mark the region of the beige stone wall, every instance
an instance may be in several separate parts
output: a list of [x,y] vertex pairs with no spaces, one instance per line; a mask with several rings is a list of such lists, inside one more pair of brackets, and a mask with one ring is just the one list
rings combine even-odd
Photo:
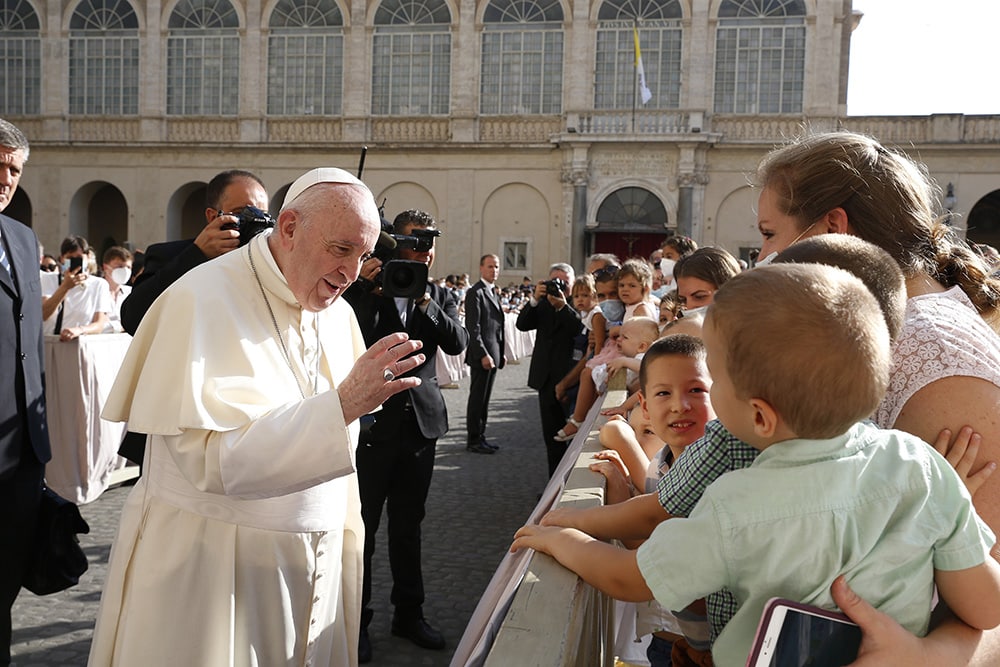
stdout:
[[[43,36],[43,103],[40,117],[12,118],[32,139],[32,154],[21,184],[32,205],[32,224],[45,244],[53,248],[64,235],[101,227],[101,219],[87,204],[95,191],[108,185],[127,207],[127,238],[139,247],[181,235],[181,204],[220,170],[239,167],[259,174],[276,202],[293,179],[314,166],[333,165],[356,171],[361,145],[370,146],[364,176],[389,217],[407,207],[425,208],[439,219],[443,230],[434,273],[475,272],[482,253],[502,254],[504,242],[526,242],[529,274],[542,277],[552,262],[569,260],[582,267],[585,231],[593,229],[596,213],[604,199],[621,187],[644,187],[663,201],[669,228],[677,224],[680,187],[692,187],[692,233],[699,243],[721,245],[733,252],[759,244],[753,211],[756,195],[746,187],[746,177],[767,149],[806,130],[846,128],[869,132],[924,161],[940,184],[954,183],[958,214],[967,214],[977,200],[1000,187],[1000,117],[959,116],[844,118],[845,38],[852,20],[841,2],[808,0],[805,113],[791,116],[725,116],[712,114],[717,3],[694,0],[684,21],[682,109],[599,112],[592,110],[594,47],[598,2],[566,2],[563,113],[557,116],[479,117],[478,108],[480,21],[485,0],[457,0],[449,5],[453,10],[451,116],[391,119],[370,116],[371,22],[377,0],[341,1],[345,22],[344,114],[337,118],[265,116],[266,24],[275,0],[236,0],[242,23],[241,74],[231,92],[241,100],[238,118],[165,117],[166,22],[175,3],[146,0],[135,5],[142,28],[142,74],[139,118],[92,118],[68,116],[68,22],[73,2],[37,1]],[[573,199],[578,187],[585,193],[586,215],[576,221]],[[501,282],[517,281],[525,271],[503,272]]]

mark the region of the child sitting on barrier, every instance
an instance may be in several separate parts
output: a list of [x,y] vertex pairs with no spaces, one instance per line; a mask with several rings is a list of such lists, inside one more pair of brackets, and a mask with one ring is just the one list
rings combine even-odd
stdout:
[[[709,368],[713,373],[713,404],[728,431],[761,452],[749,468],[724,475],[707,489],[689,518],[662,522],[636,553],[609,546],[572,529],[527,526],[518,531],[512,550],[527,547],[545,550],[594,585],[620,599],[644,600],[652,596],[671,608],[716,590],[730,588],[739,608],[712,648],[717,665],[743,665],[766,599],[778,596],[831,608],[830,585],[843,575],[855,590],[916,635],[927,633],[933,589],[960,619],[974,628],[990,628],[1000,623],[1000,567],[988,554],[996,539],[975,514],[968,491],[947,462],[916,437],[897,431],[882,431],[857,422],[871,414],[885,392],[890,364],[888,331],[875,299],[859,280],[839,269],[815,265],[775,265],[744,273],[720,288],[704,326]],[[772,351],[776,339],[782,341],[780,354]]]
[[[686,447],[704,435],[706,422],[715,417],[709,398],[711,381],[705,361],[705,349],[701,340],[688,335],[673,335],[657,340],[644,355],[640,371],[640,405],[632,410],[630,424],[636,415],[642,415],[634,422],[641,428],[648,425],[660,445],[659,451],[649,451],[650,443],[619,417],[610,421],[600,430],[601,442],[610,449],[594,455],[602,460],[590,467],[607,478],[606,503],[620,502],[630,497],[628,479],[637,486],[641,494],[654,490],[659,479],[681,455]],[[673,614],[653,601],[634,604],[636,639],[653,634],[646,654],[652,667],[669,666],[672,644],[683,633],[685,642],[695,650],[707,652],[709,648],[709,629],[703,606]],[[627,547],[634,548],[642,541],[626,542]]]
[[567,442],[573,439],[587,414],[599,395],[605,393],[609,376],[623,367],[628,369],[627,385],[634,383],[638,376],[638,372],[643,353],[659,336],[659,328],[656,321],[647,317],[634,317],[622,323],[617,343],[620,355],[607,363],[593,368],[584,368],[580,376],[579,388],[573,414],[569,417],[565,426],[557,432],[553,439],[559,442]]
[[574,281],[571,293],[575,307],[584,325],[579,337],[583,341],[574,343],[574,368],[555,386],[555,396],[561,401],[575,398],[583,369],[604,363],[619,355],[617,343],[624,307],[617,295],[617,266],[603,268],[592,274],[583,274]]

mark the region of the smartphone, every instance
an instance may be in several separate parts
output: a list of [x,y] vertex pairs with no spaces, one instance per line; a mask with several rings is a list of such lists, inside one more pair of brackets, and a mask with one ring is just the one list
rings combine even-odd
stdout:
[[82,256],[78,257],[70,257],[70,270],[81,269],[83,265],[83,257]]
[[862,638],[860,628],[844,615],[817,607],[774,597],[766,605],[746,667],[838,667],[849,664],[856,659]]

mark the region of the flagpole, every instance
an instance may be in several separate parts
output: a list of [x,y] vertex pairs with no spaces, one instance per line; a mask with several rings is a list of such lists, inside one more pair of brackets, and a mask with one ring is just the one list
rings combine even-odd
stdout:
[[[632,134],[635,134],[636,109],[636,103],[638,83],[638,75],[637,56],[634,52],[633,81],[632,110],[632,125],[631,130]],[[634,31],[637,31],[637,22],[634,18]]]

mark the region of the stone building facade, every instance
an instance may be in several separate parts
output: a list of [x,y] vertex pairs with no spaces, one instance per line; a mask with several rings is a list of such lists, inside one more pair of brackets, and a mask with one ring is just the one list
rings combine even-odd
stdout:
[[[680,232],[745,257],[759,242],[747,176],[767,149],[805,131],[843,128],[867,132],[923,161],[942,188],[942,206],[954,212],[954,223],[979,241],[1000,241],[1000,116],[846,117],[850,33],[860,19],[848,0],[97,0],[0,0],[0,115],[21,126],[33,144],[20,192],[8,212],[31,225],[50,248],[70,233],[83,234],[97,247],[127,240],[136,247],[194,235],[203,223],[204,185],[217,171],[248,168],[264,180],[276,211],[290,182],[308,168],[333,165],[356,171],[363,146],[368,148],[363,176],[390,218],[407,207],[428,210],[441,224],[436,273],[475,272],[479,256],[492,252],[502,257],[502,283],[545,274],[550,263],[569,260],[578,268],[594,250],[646,255],[667,233]],[[636,39],[645,77],[636,76]]]

